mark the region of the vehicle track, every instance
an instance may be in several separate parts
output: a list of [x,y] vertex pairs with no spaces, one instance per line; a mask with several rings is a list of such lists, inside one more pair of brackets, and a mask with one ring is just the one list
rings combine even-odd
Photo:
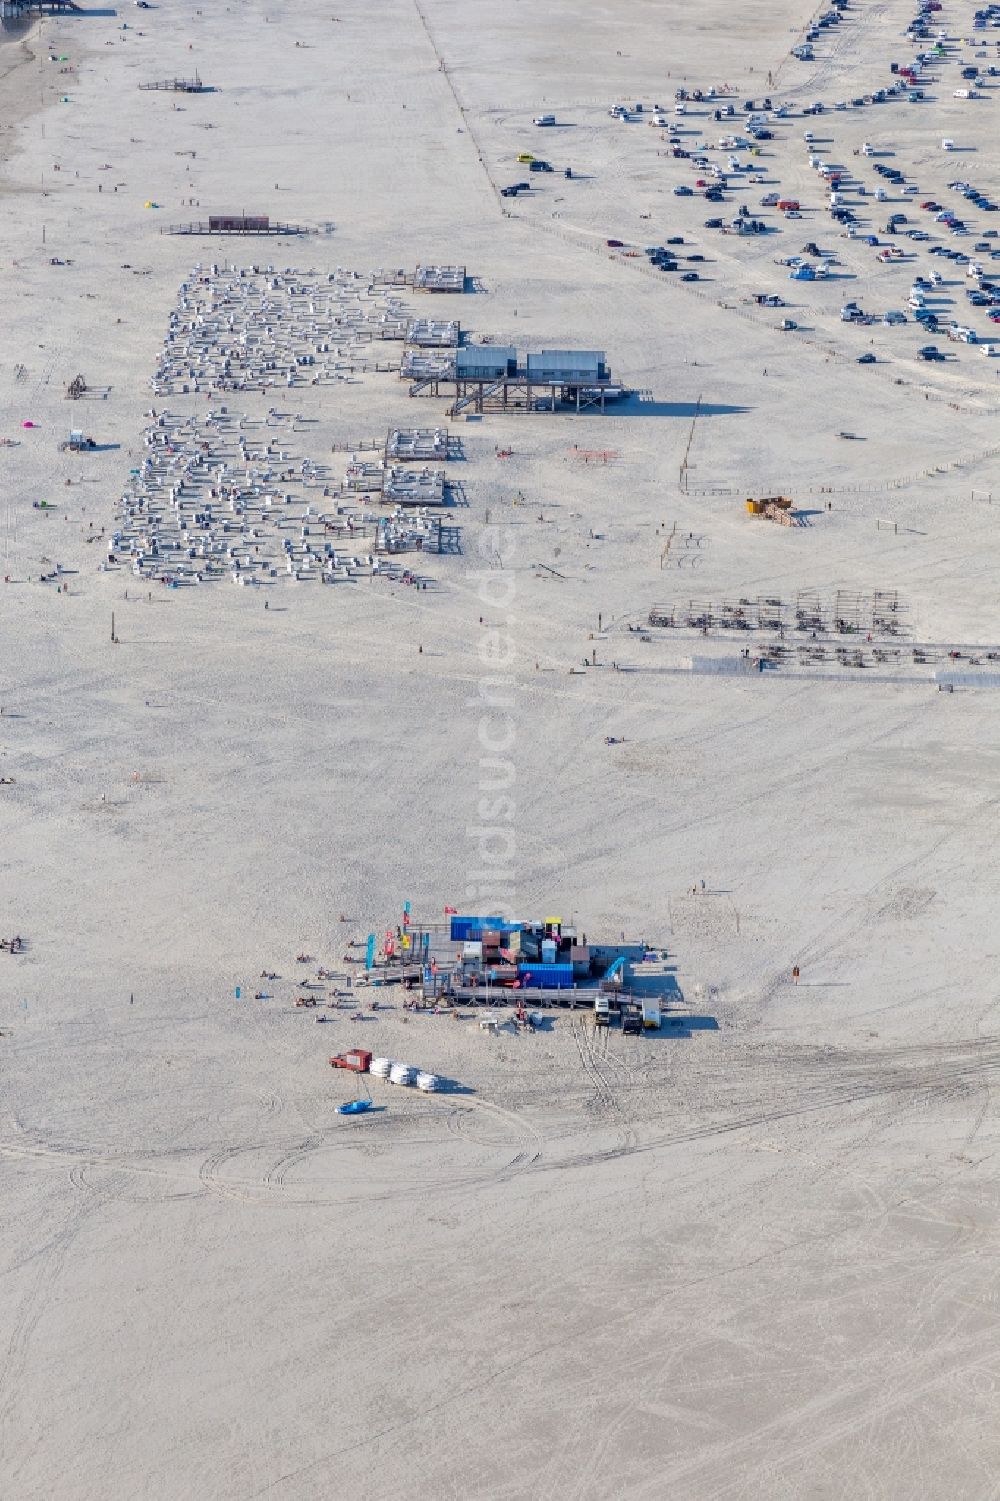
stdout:
[[739,1115],[732,1119],[712,1122],[650,1137],[643,1141],[591,1152],[583,1152],[569,1158],[541,1164],[537,1171],[563,1171],[596,1164],[626,1155],[647,1154],[667,1147],[698,1141],[718,1139],[737,1132],[803,1117],[828,1110],[840,1110],[889,1098],[912,1099],[922,1103],[940,1103],[966,1097],[974,1086],[1000,1069],[999,1054],[985,1062],[942,1070],[924,1077],[861,1085],[851,1084],[840,1090],[816,1091],[815,1096],[774,1109]]
[[[11,1334],[0,1362],[0,1431],[5,1427],[18,1397],[33,1334],[49,1303],[73,1243],[96,1206],[94,1201],[77,1201],[78,1206],[73,1209],[62,1226],[35,1257],[30,1286],[18,1305]],[[4,1458],[10,1463],[9,1452]]]

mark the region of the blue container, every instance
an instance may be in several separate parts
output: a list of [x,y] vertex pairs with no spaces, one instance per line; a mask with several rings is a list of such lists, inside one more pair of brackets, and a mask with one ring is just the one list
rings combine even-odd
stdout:
[[508,922],[497,916],[456,915],[451,918],[450,933],[451,941],[479,941],[484,930],[504,934],[522,931],[523,924],[516,922]]
[[524,988],[569,989],[573,988],[573,964],[562,964],[544,963],[540,961],[535,963],[518,964],[518,974]]
[[491,928],[496,924],[500,923],[501,919],[482,916],[463,915],[452,917],[450,928],[451,941],[475,941],[479,939],[483,928]]

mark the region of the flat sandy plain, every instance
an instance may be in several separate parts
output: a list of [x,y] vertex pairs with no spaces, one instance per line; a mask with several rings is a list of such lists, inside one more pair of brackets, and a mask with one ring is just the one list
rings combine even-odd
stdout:
[[[842,286],[806,289],[793,337],[741,298],[790,286],[773,258],[830,229],[816,213],[755,248],[708,236],[654,130],[610,121],[606,106],[715,82],[798,101],[854,94],[908,55],[905,0],[854,5],[837,41],[811,69],[788,59],[808,15],[793,5],[385,2],[171,4],[49,22],[3,50],[0,433],[19,445],[0,450],[0,703],[0,912],[27,952],[0,956],[0,1492],[7,1501],[311,1501],[323,1497],[901,1501],[997,1497],[997,1378],[997,843],[1000,815],[996,688],[939,693],[930,668],[721,675],[689,669],[693,656],[736,656],[743,643],[684,631],[636,635],[653,602],[898,589],[914,641],[998,643],[995,375],[974,350],[938,367],[916,364],[916,330],[849,330],[836,321]],[[371,584],[255,590],[137,591],[123,572],[98,573],[89,528],[111,525],[151,400],[148,384],[179,284],[192,266],[227,254],[320,270],[464,261],[477,290],[445,305],[471,332],[534,347],[603,348],[620,379],[650,395],[604,416],[507,416],[456,424],[465,447],[462,557],[424,558],[427,592]],[[567,1014],[533,1037],[498,1036],[434,1017],[315,1024],[293,1005],[298,951],[330,963],[409,898],[422,915],[461,905],[475,869],[487,627],[512,659],[516,903],[525,913],[576,913],[587,933],[667,944],[689,1022],[656,1038],[599,1040]],[[873,135],[939,200],[954,167],[933,143],[962,135],[962,170],[999,191],[993,95],[958,112],[950,67],[933,106],[840,114],[823,121],[842,156]],[[356,1124],[334,1114],[351,1090],[326,1055],[360,1040],[460,1081],[464,1092],[427,1098],[385,1089],[385,1111]],[[309,401],[326,444],[443,414],[444,400],[409,401],[396,377],[372,374]],[[159,234],[209,210],[256,211],[333,231],[263,249]],[[710,258],[701,286],[674,286],[604,246],[684,233]],[[579,170],[502,210],[498,196],[544,107],[568,124],[546,136],[546,154]],[[908,275],[836,241],[864,306],[903,305]],[[818,205],[795,117],[772,144],[768,171]],[[788,530],[746,517],[742,496],[779,487],[816,513]],[[218,92],[190,99],[136,87],[195,68]],[[115,448],[78,458],[56,448],[72,420]],[[63,390],[78,371],[109,396],[70,405]],[[46,557],[64,565],[68,593],[36,582]],[[972,12],[947,0],[940,24],[961,37]],[[269,1003],[249,1000],[265,967],[283,975]],[[619,455],[585,467],[572,446]],[[880,364],[855,366],[872,336]]]

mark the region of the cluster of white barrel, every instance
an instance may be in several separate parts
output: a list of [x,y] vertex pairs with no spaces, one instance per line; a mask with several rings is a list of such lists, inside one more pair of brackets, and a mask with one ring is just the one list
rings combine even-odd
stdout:
[[386,1058],[381,1057],[372,1059],[369,1072],[376,1077],[388,1079],[392,1083],[405,1086],[414,1086],[425,1092],[434,1092],[440,1088],[440,1081],[437,1075],[419,1070],[413,1066]]

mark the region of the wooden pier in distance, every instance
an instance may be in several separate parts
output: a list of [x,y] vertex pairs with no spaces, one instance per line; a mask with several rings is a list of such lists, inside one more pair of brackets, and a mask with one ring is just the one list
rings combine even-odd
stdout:
[[74,0],[0,0],[0,20],[18,20],[30,14],[43,15],[85,14],[83,7]]
[[215,215],[204,221],[169,226],[161,232],[173,235],[202,236],[214,235],[239,236],[305,236],[311,231],[304,226],[271,222],[268,215]]
[[214,92],[213,86],[204,84],[197,73],[193,79],[186,79],[178,78],[142,83],[137,86],[143,91],[159,91],[178,92],[192,94]]

